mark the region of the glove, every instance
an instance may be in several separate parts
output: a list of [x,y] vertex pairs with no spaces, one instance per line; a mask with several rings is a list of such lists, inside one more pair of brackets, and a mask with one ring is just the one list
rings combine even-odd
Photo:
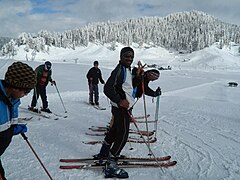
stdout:
[[51,85],[56,85],[56,81],[53,80],[51,83]]
[[18,134],[27,132],[27,126],[24,124],[16,124],[18,125],[14,125],[13,131],[13,135],[18,135]]
[[155,92],[154,95],[156,96],[154,97],[159,96],[161,95],[161,89],[162,88],[158,87]]

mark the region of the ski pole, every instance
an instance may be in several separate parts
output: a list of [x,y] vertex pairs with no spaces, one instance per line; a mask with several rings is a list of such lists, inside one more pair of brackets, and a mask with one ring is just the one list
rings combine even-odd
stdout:
[[[152,150],[151,149],[149,145],[145,139],[143,135],[139,129],[133,117],[132,118],[132,113],[131,115],[130,111],[127,111],[128,114],[131,120],[135,126],[137,130],[141,136],[141,137],[146,145],[149,151],[153,156],[156,162],[159,163],[159,162],[156,157]],[[164,173],[163,169],[160,167],[162,173]]]
[[158,117],[160,106],[160,96],[161,95],[157,96],[156,106],[155,113],[155,122],[156,120],[155,125],[155,138],[157,135],[157,129],[158,121]]
[[21,134],[23,138],[27,143],[34,154],[43,168],[51,180],[53,180],[53,179],[43,164],[38,156],[33,148],[28,140],[28,139],[24,133],[21,133]]
[[[149,132],[147,119],[146,104],[145,92],[144,83],[144,76],[142,76],[142,87],[143,95],[144,109],[144,113],[146,125],[147,134]],[[148,145],[150,148],[150,144],[149,135],[147,137]],[[149,155],[151,155],[151,153],[149,150]]]
[[62,99],[56,84],[54,84],[58,94],[60,98],[62,104],[65,111],[66,114],[67,112],[67,111],[65,107]]

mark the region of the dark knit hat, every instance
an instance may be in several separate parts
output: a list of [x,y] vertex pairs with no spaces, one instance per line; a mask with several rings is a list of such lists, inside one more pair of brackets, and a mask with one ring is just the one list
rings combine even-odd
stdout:
[[147,75],[148,80],[152,80],[153,81],[158,79],[160,75],[160,72],[158,70],[154,69],[150,70],[149,70],[144,73]]
[[49,71],[51,70],[51,66],[52,66],[51,62],[47,61],[45,63],[45,69]]
[[9,85],[15,88],[24,89],[33,89],[36,85],[36,74],[34,70],[28,65],[24,63],[20,62],[15,62],[10,66],[9,66],[7,71],[5,75],[5,82]]
[[99,65],[99,62],[98,61],[94,61],[93,65]]
[[134,56],[134,50],[130,47],[125,47],[121,49],[120,56],[121,58],[125,53],[129,52],[132,52]]

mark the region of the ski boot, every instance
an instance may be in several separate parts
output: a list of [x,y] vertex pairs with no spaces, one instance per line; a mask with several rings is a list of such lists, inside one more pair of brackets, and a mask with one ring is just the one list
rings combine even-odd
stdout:
[[112,158],[109,158],[105,165],[104,169],[103,170],[104,174],[105,172],[105,178],[127,178],[129,177],[127,172],[124,170],[118,167],[117,162],[117,160],[116,159],[111,157]]
[[29,110],[36,113],[40,113],[40,111],[38,109],[31,106],[32,107],[28,107],[28,111]]
[[41,111],[49,113],[53,113],[52,112],[49,108],[41,108]]

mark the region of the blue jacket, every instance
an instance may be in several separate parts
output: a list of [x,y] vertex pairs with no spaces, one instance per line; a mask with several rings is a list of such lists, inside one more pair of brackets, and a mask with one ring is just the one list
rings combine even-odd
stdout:
[[[13,106],[10,110],[7,104],[0,98],[0,132],[7,130],[11,125],[13,123],[13,119],[18,117],[18,108],[20,104],[20,100],[18,99],[11,99],[10,103],[11,102]],[[0,87],[6,97],[6,92],[3,86],[2,81],[1,79],[0,82]]]

